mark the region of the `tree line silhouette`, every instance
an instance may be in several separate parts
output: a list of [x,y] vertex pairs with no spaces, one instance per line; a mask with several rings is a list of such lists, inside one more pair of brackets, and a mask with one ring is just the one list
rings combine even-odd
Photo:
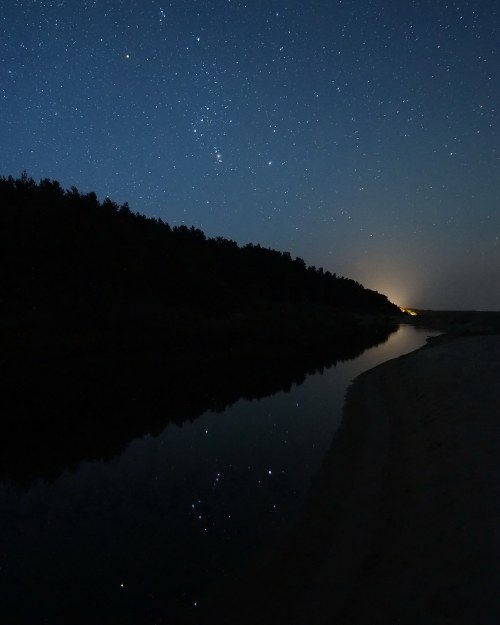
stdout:
[[209,315],[222,315],[280,304],[316,304],[336,310],[372,314],[399,314],[399,310],[382,294],[365,288],[357,282],[306,264],[302,258],[292,259],[290,254],[251,244],[242,246],[221,237],[207,238],[201,230],[183,225],[171,227],[160,219],[150,218],[132,212],[127,203],[119,205],[107,198],[100,203],[95,193],[82,194],[74,187],[65,191],[57,181],[43,178],[38,184],[24,173],[19,179],[0,177],[1,229],[3,263],[2,286],[4,304],[42,314],[49,307],[52,314],[63,317],[70,310],[84,316],[100,316],[153,314],[170,307],[195,309]]

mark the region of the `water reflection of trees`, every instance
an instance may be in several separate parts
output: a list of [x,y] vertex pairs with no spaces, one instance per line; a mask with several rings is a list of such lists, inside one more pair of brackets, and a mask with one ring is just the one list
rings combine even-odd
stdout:
[[108,460],[122,452],[133,438],[149,434],[158,435],[170,422],[180,426],[187,421],[192,421],[208,410],[221,411],[241,398],[256,399],[281,391],[289,391],[292,386],[301,384],[307,376],[359,355],[366,349],[387,340],[391,330],[387,328],[353,332],[323,343],[270,347],[249,343],[212,345],[210,349],[186,350],[128,350],[115,348],[76,355],[46,352],[41,348],[24,351],[17,361],[13,359],[4,378],[4,390],[0,402],[3,424],[0,448],[0,479],[26,487],[36,478],[53,479],[65,468],[75,469],[83,459]]
[[357,355],[362,349],[386,337],[388,330],[372,330],[379,323],[386,328],[403,314],[383,295],[320,268],[308,267],[302,259],[256,245],[241,246],[220,237],[208,239],[202,231],[134,214],[126,204],[120,206],[108,199],[100,203],[94,193],[81,194],[75,187],[65,191],[56,180],[35,181],[23,174],[19,179],[0,177],[0,248],[3,262],[0,274],[0,365],[4,372],[0,406],[2,433],[0,448],[0,477],[28,485],[35,476],[54,478],[63,467],[76,467],[83,458],[108,459],[122,450],[133,437],[160,432],[168,422],[182,424],[209,409],[221,410],[241,397],[261,397],[301,382],[308,373]]

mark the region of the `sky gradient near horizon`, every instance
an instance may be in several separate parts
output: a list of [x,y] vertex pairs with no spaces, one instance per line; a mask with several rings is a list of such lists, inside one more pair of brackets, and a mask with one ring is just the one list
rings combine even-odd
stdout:
[[500,5],[495,1],[391,0],[108,0],[0,0],[0,176],[18,175],[24,170],[36,180],[49,176],[63,185],[130,204],[131,209],[176,225],[183,223],[201,228],[207,234],[279,249],[384,293],[398,305],[440,309],[500,309]]

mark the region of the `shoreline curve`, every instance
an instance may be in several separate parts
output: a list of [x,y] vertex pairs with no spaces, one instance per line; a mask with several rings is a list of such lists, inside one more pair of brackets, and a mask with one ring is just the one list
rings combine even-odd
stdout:
[[[274,558],[251,571],[254,582],[246,585],[248,613],[240,616],[239,623],[253,622],[322,625],[328,623],[358,625],[385,623],[411,625],[471,624],[494,625],[500,620],[500,432],[500,335],[445,337],[418,350],[379,365],[356,378],[347,392],[343,421],[311,487],[301,521]],[[245,598],[238,594],[239,605]]]

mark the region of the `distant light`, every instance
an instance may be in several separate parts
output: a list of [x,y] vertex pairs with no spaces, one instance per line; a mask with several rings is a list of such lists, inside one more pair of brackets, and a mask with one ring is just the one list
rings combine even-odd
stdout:
[[408,308],[402,307],[400,307],[400,309],[401,311],[409,314],[412,316],[417,316],[417,314],[415,311]]

